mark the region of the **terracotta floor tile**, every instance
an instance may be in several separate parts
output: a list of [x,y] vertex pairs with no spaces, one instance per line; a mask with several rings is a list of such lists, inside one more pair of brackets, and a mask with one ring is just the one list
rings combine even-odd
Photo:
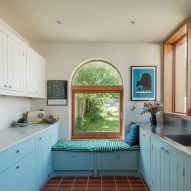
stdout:
[[76,180],[88,180],[90,178],[87,176],[83,176],[81,177],[76,177],[75,181]]
[[75,179],[74,184],[87,184],[87,180],[76,180]]
[[103,178],[101,177],[94,177],[90,176],[89,179],[90,180],[101,180]]
[[42,187],[41,191],[149,191],[148,187],[146,185],[142,179],[138,177],[115,176],[111,176],[93,177],[83,177],[85,176],[80,177],[76,177],[72,176],[73,177],[56,177],[52,178]]
[[145,183],[141,180],[130,180],[128,181],[132,184],[142,184]]
[[105,184],[107,185],[102,185],[102,188],[116,188],[115,184]]
[[128,176],[128,179],[131,180],[140,180],[142,178],[133,176]]
[[102,180],[102,184],[115,184],[116,181],[114,180]]
[[86,184],[82,185],[84,184],[74,184],[72,188],[73,189],[78,189],[76,188],[83,189],[81,188],[86,189],[87,187],[87,185]]
[[59,184],[61,182],[61,178],[59,181],[59,179],[57,180],[50,180],[45,184]]
[[58,188],[68,188],[69,189],[70,188],[71,189],[73,185],[74,184],[59,184]]
[[49,180],[60,180],[64,178],[61,176],[56,176],[58,177],[53,177]]
[[101,189],[99,188],[88,188],[87,191],[101,191]]
[[129,184],[117,184],[116,187],[119,188],[130,188],[132,186]]
[[116,191],[116,188],[102,188],[102,191]]
[[101,184],[102,181],[100,180],[90,180],[89,179],[88,184]]
[[102,176],[102,180],[114,180],[116,178],[113,176]]
[[131,184],[131,187],[134,188],[145,188],[147,187],[143,184]]
[[131,183],[127,180],[128,181],[122,180],[116,180],[116,182],[115,180],[116,184],[129,184]]
[[132,191],[132,189],[130,188],[117,188],[117,191]]
[[61,184],[73,184],[75,180],[61,180]]
[[63,180],[75,180],[77,178],[74,176],[68,177],[66,176],[61,179]]
[[101,184],[98,185],[94,184],[90,185],[88,184],[87,188],[89,189],[90,188],[94,189],[93,188],[95,189],[96,187],[96,189],[99,188],[101,189]]
[[115,176],[115,180],[127,180],[129,178],[126,176]]
[[58,184],[46,184],[44,187],[45,189],[56,188],[58,187]]
[[55,191],[71,191],[71,189],[65,188],[60,188]]

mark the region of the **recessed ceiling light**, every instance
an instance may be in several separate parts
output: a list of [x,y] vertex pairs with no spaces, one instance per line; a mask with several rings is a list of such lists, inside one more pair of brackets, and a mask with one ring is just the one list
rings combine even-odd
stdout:
[[53,22],[58,25],[62,24],[63,23],[59,20],[57,20]]
[[133,20],[131,20],[130,23],[131,25],[135,25],[137,23]]

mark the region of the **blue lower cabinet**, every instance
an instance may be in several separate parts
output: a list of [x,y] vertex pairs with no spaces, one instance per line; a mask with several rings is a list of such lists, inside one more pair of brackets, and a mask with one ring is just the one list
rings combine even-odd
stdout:
[[54,154],[54,169],[55,171],[70,170],[94,170],[94,153],[88,152],[71,152],[65,151],[67,152],[61,151],[55,151]]
[[161,179],[162,177],[160,176],[161,172],[161,149],[162,145],[161,142],[160,142],[153,138],[151,138],[151,168],[150,167],[151,171],[151,178],[150,187],[152,191],[161,191]]
[[141,175],[146,182],[148,186],[149,185],[150,187],[150,136],[144,129],[140,129],[140,167]]
[[[4,173],[0,174],[0,189],[3,191],[15,191],[15,188],[17,188],[16,190],[22,189],[22,186],[23,188],[25,182],[30,182],[30,184],[28,184],[33,190],[36,188],[35,173],[34,168],[35,170],[35,153],[33,150],[33,152],[29,154],[22,159],[11,167],[7,169]],[[27,191],[29,191],[28,189]]]
[[128,152],[122,151],[124,152],[117,152],[97,153],[97,170],[119,170],[124,171],[122,170],[136,171],[138,167],[138,162],[137,151],[126,151]]
[[48,132],[41,133],[41,134],[37,136],[36,143],[37,161],[37,179],[38,189],[40,189],[50,176],[51,166],[51,157],[50,159],[51,154],[51,150],[49,140],[50,142],[49,132],[47,131]]
[[178,151],[174,148],[153,136],[151,136],[151,160],[150,158],[151,164],[150,170],[151,176],[151,182],[150,187],[151,191],[187,191],[187,185],[186,181],[187,173],[186,165],[187,157],[186,155]]
[[52,126],[51,128],[46,131],[37,135],[36,138],[36,177],[37,187],[39,191],[40,189],[43,185],[52,175],[53,167],[51,148],[57,141],[58,139],[58,127],[56,126]]

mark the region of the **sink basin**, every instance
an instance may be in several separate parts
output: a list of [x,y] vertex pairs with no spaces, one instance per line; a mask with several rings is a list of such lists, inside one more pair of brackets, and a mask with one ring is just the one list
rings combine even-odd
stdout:
[[180,144],[184,145],[185,146],[191,146],[191,134],[179,134],[177,135],[164,135],[167,137],[179,143]]

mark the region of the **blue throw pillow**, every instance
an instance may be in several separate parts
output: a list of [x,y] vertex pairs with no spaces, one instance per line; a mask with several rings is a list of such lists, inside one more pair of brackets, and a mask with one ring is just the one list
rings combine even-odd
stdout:
[[131,122],[129,126],[129,129],[127,134],[125,138],[125,142],[131,146],[136,145],[140,144],[139,143],[139,124],[138,126],[135,122]]

